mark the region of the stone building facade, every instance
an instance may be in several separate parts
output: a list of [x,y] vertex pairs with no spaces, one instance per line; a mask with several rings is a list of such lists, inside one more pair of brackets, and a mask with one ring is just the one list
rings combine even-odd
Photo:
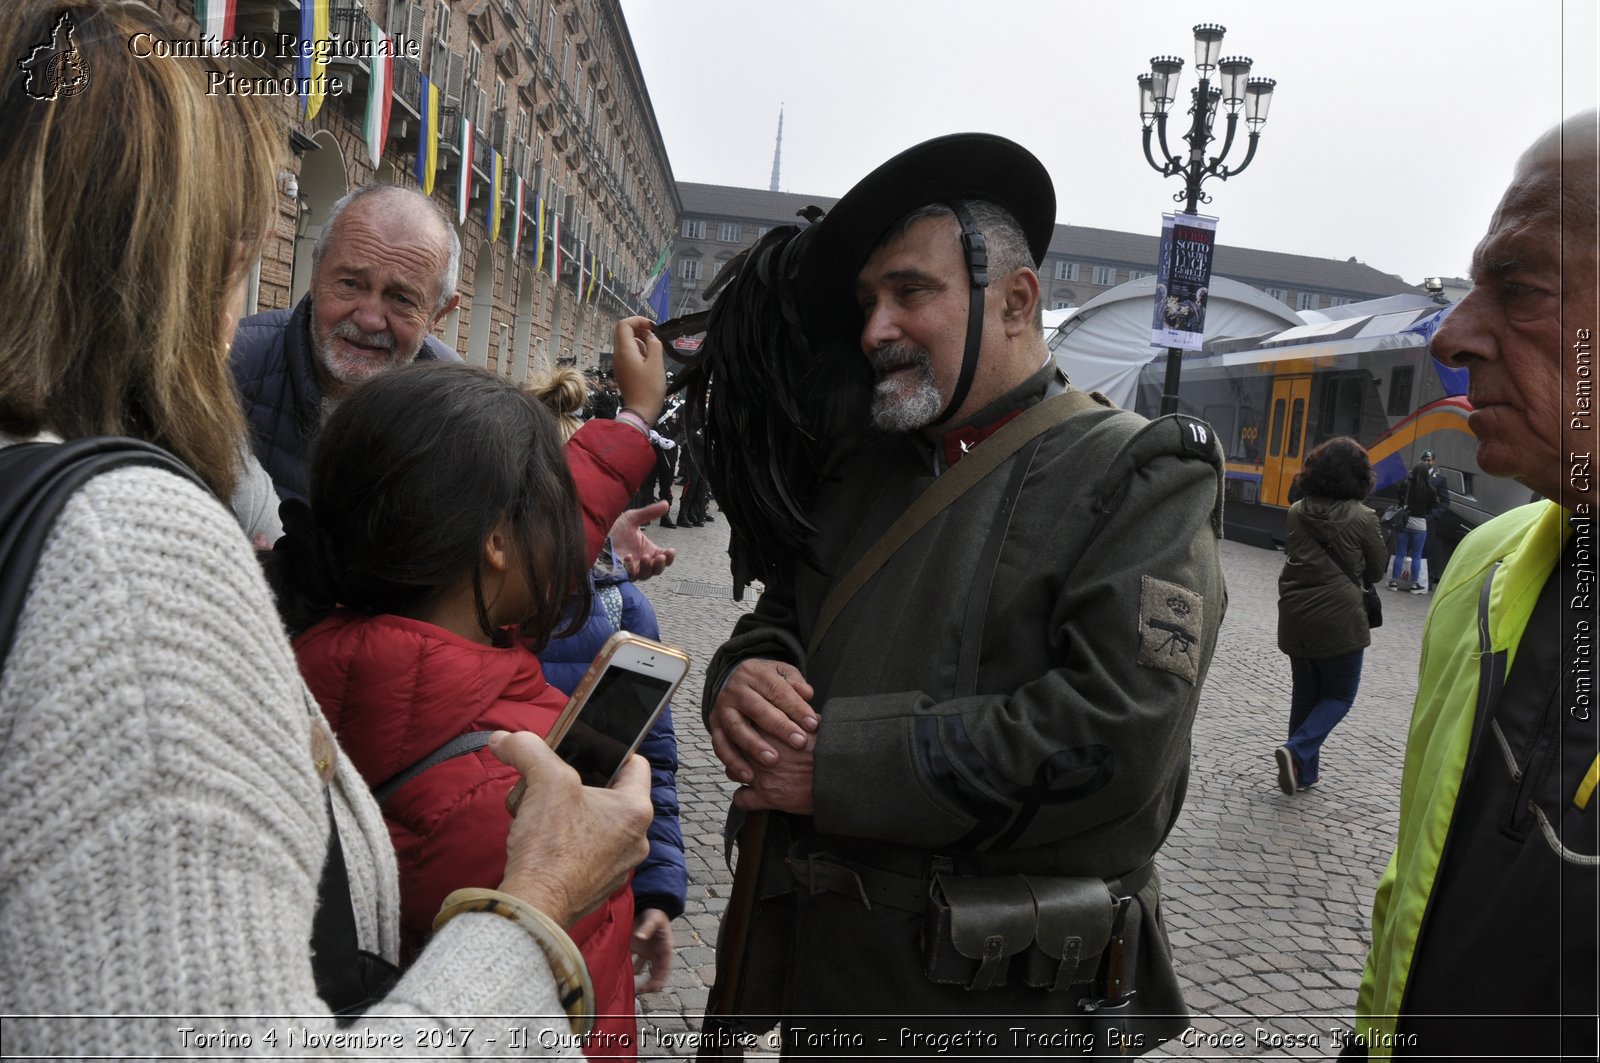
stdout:
[[[442,322],[437,333],[468,360],[523,382],[566,358],[588,367],[608,358],[614,319],[641,309],[637,292],[674,233],[681,210],[671,167],[618,0],[325,0],[332,51],[323,76],[341,83],[309,121],[299,96],[277,98],[288,136],[278,183],[281,195],[277,230],[251,280],[245,312],[292,306],[308,289],[312,248],[331,204],[348,190],[374,182],[417,188],[424,78],[438,90],[437,163],[432,196],[454,220],[461,216],[461,187],[466,183],[465,211],[456,228],[463,245],[459,306]],[[286,55],[278,42],[299,37],[304,0],[235,0],[234,38],[263,44],[264,57],[228,61],[240,74],[278,80],[298,76],[292,46]],[[394,41],[389,126],[374,165],[363,124],[373,81],[373,24]],[[160,8],[200,36],[195,0],[155,0]],[[522,177],[524,210],[519,251],[512,255],[517,175]],[[502,205],[498,238],[490,239],[491,187]],[[462,159],[464,122],[474,130],[469,159]],[[542,206],[545,218],[542,236],[534,214]]]

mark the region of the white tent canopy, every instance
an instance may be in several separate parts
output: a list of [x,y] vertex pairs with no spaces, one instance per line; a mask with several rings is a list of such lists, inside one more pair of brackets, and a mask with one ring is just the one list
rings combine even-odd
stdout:
[[[1133,409],[1140,370],[1154,357],[1164,356],[1164,349],[1149,346],[1156,279],[1152,276],[1124,283],[1106,291],[1072,312],[1049,335],[1049,345],[1074,386],[1104,393],[1120,407]],[[1207,344],[1218,339],[1262,335],[1305,324],[1288,306],[1248,285],[1222,277],[1213,277],[1208,294],[1206,317]]]

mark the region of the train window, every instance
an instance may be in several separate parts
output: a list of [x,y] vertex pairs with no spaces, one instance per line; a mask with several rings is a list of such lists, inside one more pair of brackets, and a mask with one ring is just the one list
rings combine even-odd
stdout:
[[1305,408],[1305,400],[1297,397],[1293,403],[1289,424],[1289,438],[1286,450],[1286,456],[1291,458],[1299,456],[1300,450]]
[[[1202,416],[1212,427],[1213,433],[1226,449],[1234,442],[1234,410],[1232,406],[1224,404],[1208,404],[1203,407]],[[1234,448],[1226,451],[1230,456],[1238,451]]]
[[1326,381],[1322,390],[1316,433],[1316,438],[1318,442],[1340,435],[1360,437],[1363,392],[1367,376],[1363,373],[1334,377]]
[[1404,416],[1410,412],[1411,407],[1414,366],[1395,366],[1391,375],[1387,412],[1388,416]]
[[1283,424],[1285,405],[1284,400],[1280,398],[1274,401],[1272,411],[1271,427],[1269,437],[1269,456],[1276,457],[1280,455],[1283,432]]

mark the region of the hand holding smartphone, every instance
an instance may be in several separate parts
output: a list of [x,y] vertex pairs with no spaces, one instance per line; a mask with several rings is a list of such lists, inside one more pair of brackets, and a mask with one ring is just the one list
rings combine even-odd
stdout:
[[[604,644],[545,739],[548,745],[578,771],[585,785],[608,786],[649,731],[687,671],[689,659],[682,651],[627,632],[616,632]],[[525,788],[519,780],[505,801],[513,814]]]

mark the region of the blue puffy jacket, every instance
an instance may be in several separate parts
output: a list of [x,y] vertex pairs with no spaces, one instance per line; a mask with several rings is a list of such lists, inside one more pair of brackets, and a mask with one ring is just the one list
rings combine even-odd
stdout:
[[[675,779],[679,760],[670,704],[662,713],[638,750],[651,764],[653,819],[648,832],[649,854],[633,874],[634,911],[656,908],[675,920],[685,908],[687,877]],[[585,627],[573,636],[552,640],[540,656],[547,681],[569,694],[576,687],[607,638],[620,628],[608,614],[603,597],[621,594],[621,630],[659,641],[659,626],[651,603],[615,564],[612,572],[602,573],[600,567],[590,576],[591,612]]]
[[[309,294],[292,310],[269,311],[243,318],[237,327],[230,350],[230,365],[251,430],[255,455],[268,472],[281,499],[307,501],[309,444],[320,426],[322,398],[313,368],[309,336],[310,300]],[[462,361],[458,355],[437,338],[427,336],[417,360]]]

